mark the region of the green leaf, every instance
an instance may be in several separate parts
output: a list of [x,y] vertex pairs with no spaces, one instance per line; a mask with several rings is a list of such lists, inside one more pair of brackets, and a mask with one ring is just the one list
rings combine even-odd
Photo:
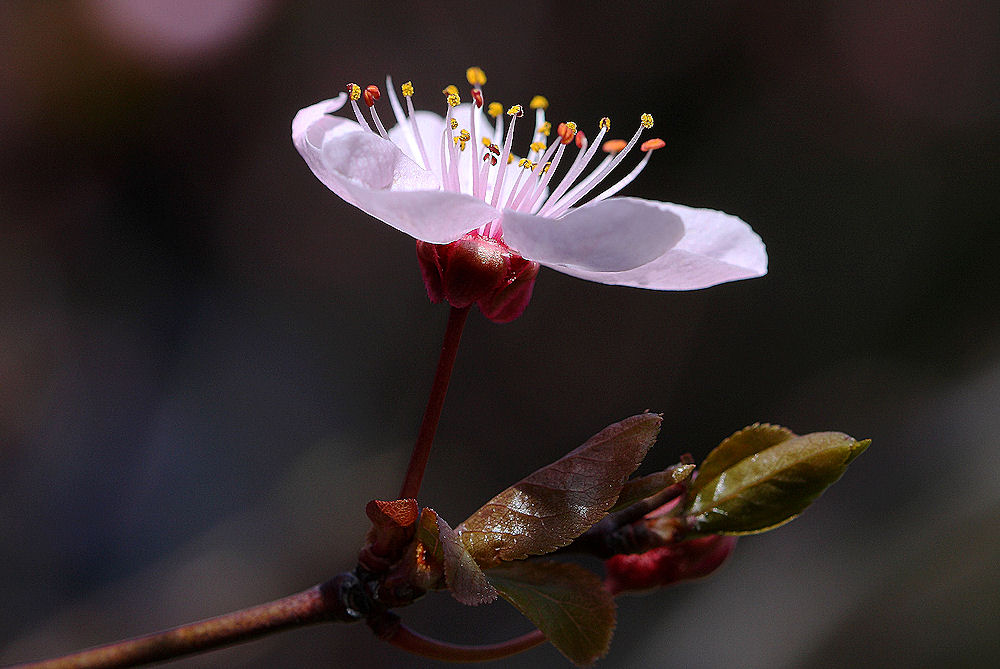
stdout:
[[[744,432],[737,433],[713,452],[722,451],[720,458],[709,472],[717,471],[716,475],[704,476],[699,472],[697,493],[689,497],[685,510],[695,532],[703,534],[748,534],[766,531],[791,520],[805,509],[842,475],[849,463],[868,447],[870,440],[858,442],[847,435],[835,432],[815,433],[778,440],[774,439],[777,433],[769,430],[770,436],[762,436],[757,430],[764,426],[753,426],[755,436],[749,439],[740,439],[727,446],[727,442]],[[765,444],[769,438],[778,442],[759,448],[749,446]],[[742,451],[749,454],[737,461],[734,454]],[[717,466],[725,460],[727,467]]]
[[546,561],[505,563],[488,571],[488,578],[504,598],[535,624],[555,647],[576,665],[590,665],[607,653],[615,625],[615,606],[613,598],[595,574],[575,564]]
[[708,483],[732,465],[765,449],[796,436],[793,432],[783,427],[767,424],[756,423],[735,433],[721,442],[705,459],[698,468],[697,476],[689,491],[688,495],[692,497]]
[[611,513],[622,510],[636,503],[654,495],[675,484],[686,480],[691,476],[695,469],[694,465],[677,464],[665,470],[627,481],[623,487],[617,501],[607,512]]
[[548,553],[569,543],[601,519],[616,501],[626,479],[637,467],[656,438],[662,420],[659,415],[646,413],[631,417],[606,428],[582,445],[559,460],[535,472],[496,496],[456,528],[462,542],[478,563],[485,568],[507,561]]

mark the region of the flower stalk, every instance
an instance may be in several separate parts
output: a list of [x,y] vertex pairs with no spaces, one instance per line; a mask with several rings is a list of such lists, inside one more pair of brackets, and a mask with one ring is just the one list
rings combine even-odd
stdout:
[[451,308],[437,368],[425,411],[399,496],[400,499],[416,498],[419,491],[440,417],[469,308]]

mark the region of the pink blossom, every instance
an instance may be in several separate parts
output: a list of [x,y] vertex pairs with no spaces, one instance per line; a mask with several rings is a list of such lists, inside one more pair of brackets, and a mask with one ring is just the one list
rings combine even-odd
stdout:
[[[292,123],[292,141],[316,176],[339,197],[421,242],[446,245],[470,234],[501,242],[516,255],[573,276],[597,282],[662,290],[690,290],[766,274],[767,256],[761,238],[741,219],[718,211],[630,197],[613,197],[645,167],[662,140],[638,141],[652,125],[652,117],[645,113],[630,140],[604,141],[611,121],[601,118],[592,142],[570,122],[554,127],[544,119],[548,102],[537,95],[529,106],[535,118],[523,159],[514,155],[514,133],[523,131],[525,108],[515,104],[505,111],[498,104],[483,105],[482,89],[486,76],[476,67],[467,71],[473,103],[461,103],[456,87],[446,89],[446,116],[413,109],[411,83],[402,86],[405,111],[389,78],[386,92],[397,123],[387,130],[377,110],[378,88],[348,85],[349,92],[299,110]],[[643,156],[631,171],[602,190],[598,186],[638,147]],[[332,115],[349,103],[355,119]],[[607,152],[602,161],[594,160],[602,147]]]

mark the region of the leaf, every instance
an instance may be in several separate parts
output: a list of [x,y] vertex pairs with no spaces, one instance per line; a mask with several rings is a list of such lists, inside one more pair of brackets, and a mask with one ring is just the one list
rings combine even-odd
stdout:
[[436,512],[429,508],[424,508],[421,513],[418,539],[424,544],[429,556],[439,560],[443,560],[446,582],[453,597],[461,603],[473,606],[496,601],[497,593],[480,568],[461,542],[453,529]]
[[488,578],[504,598],[535,624],[555,647],[576,665],[589,665],[607,653],[615,625],[615,606],[613,598],[595,574],[575,564],[549,561],[509,562],[488,571]]
[[796,436],[792,431],[776,425],[755,423],[735,433],[721,442],[717,448],[713,449],[698,468],[697,476],[689,491],[689,496],[693,497],[706,484],[732,465],[764,449]]
[[569,543],[601,519],[616,501],[626,479],[637,467],[656,438],[662,420],[659,415],[644,413],[611,425],[559,460],[535,472],[496,496],[456,528],[459,537],[474,559],[485,568],[507,561],[550,552]]
[[701,488],[688,501],[685,511],[697,534],[748,534],[766,531],[791,520],[805,509],[842,475],[849,463],[868,447],[870,440],[858,442],[843,433],[826,432],[788,438],[768,447],[764,447],[736,462],[732,462],[715,476],[697,478]]
[[627,481],[623,487],[617,501],[608,511],[610,513],[622,510],[640,501],[657,494],[670,486],[688,479],[695,469],[694,465],[679,464],[672,466],[665,470]]

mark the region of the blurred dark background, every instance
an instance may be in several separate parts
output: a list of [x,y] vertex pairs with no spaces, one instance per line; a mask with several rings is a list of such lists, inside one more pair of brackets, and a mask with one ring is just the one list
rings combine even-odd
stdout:
[[[23,0],[0,6],[0,663],[37,658],[205,617],[292,593],[351,566],[365,528],[363,503],[396,494],[429,385],[448,310],[427,303],[410,239],[341,202],[313,177],[289,141],[290,119],[299,108],[338,93],[346,82],[414,81],[418,106],[442,111],[436,92],[479,64],[488,74],[487,98],[510,104],[546,94],[552,119],[574,119],[587,129],[608,114],[620,130],[649,110],[667,144],[626,194],[730,211],[751,223],[769,245],[768,276],[691,293],[659,293],[585,283],[543,268],[531,306],[519,321],[498,327],[472,314],[421,498],[455,525],[498,490],[576,445],[607,424],[648,408],[664,413],[664,430],[645,468],[663,468],[687,450],[700,457],[730,432],[760,419],[803,432],[836,428],[875,444],[804,517],[774,533],[742,540],[728,566],[710,580],[619,602],[618,632],[603,667],[997,666],[1000,662],[1000,310],[997,303],[1000,16],[994,3],[903,1],[599,3],[375,3],[174,0],[42,2]],[[177,667],[435,666],[377,642],[363,625],[308,628],[177,663]],[[420,631],[461,643],[498,641],[530,628],[506,603],[469,610],[437,594],[400,613]],[[545,646],[496,666],[561,666],[559,653]]]

